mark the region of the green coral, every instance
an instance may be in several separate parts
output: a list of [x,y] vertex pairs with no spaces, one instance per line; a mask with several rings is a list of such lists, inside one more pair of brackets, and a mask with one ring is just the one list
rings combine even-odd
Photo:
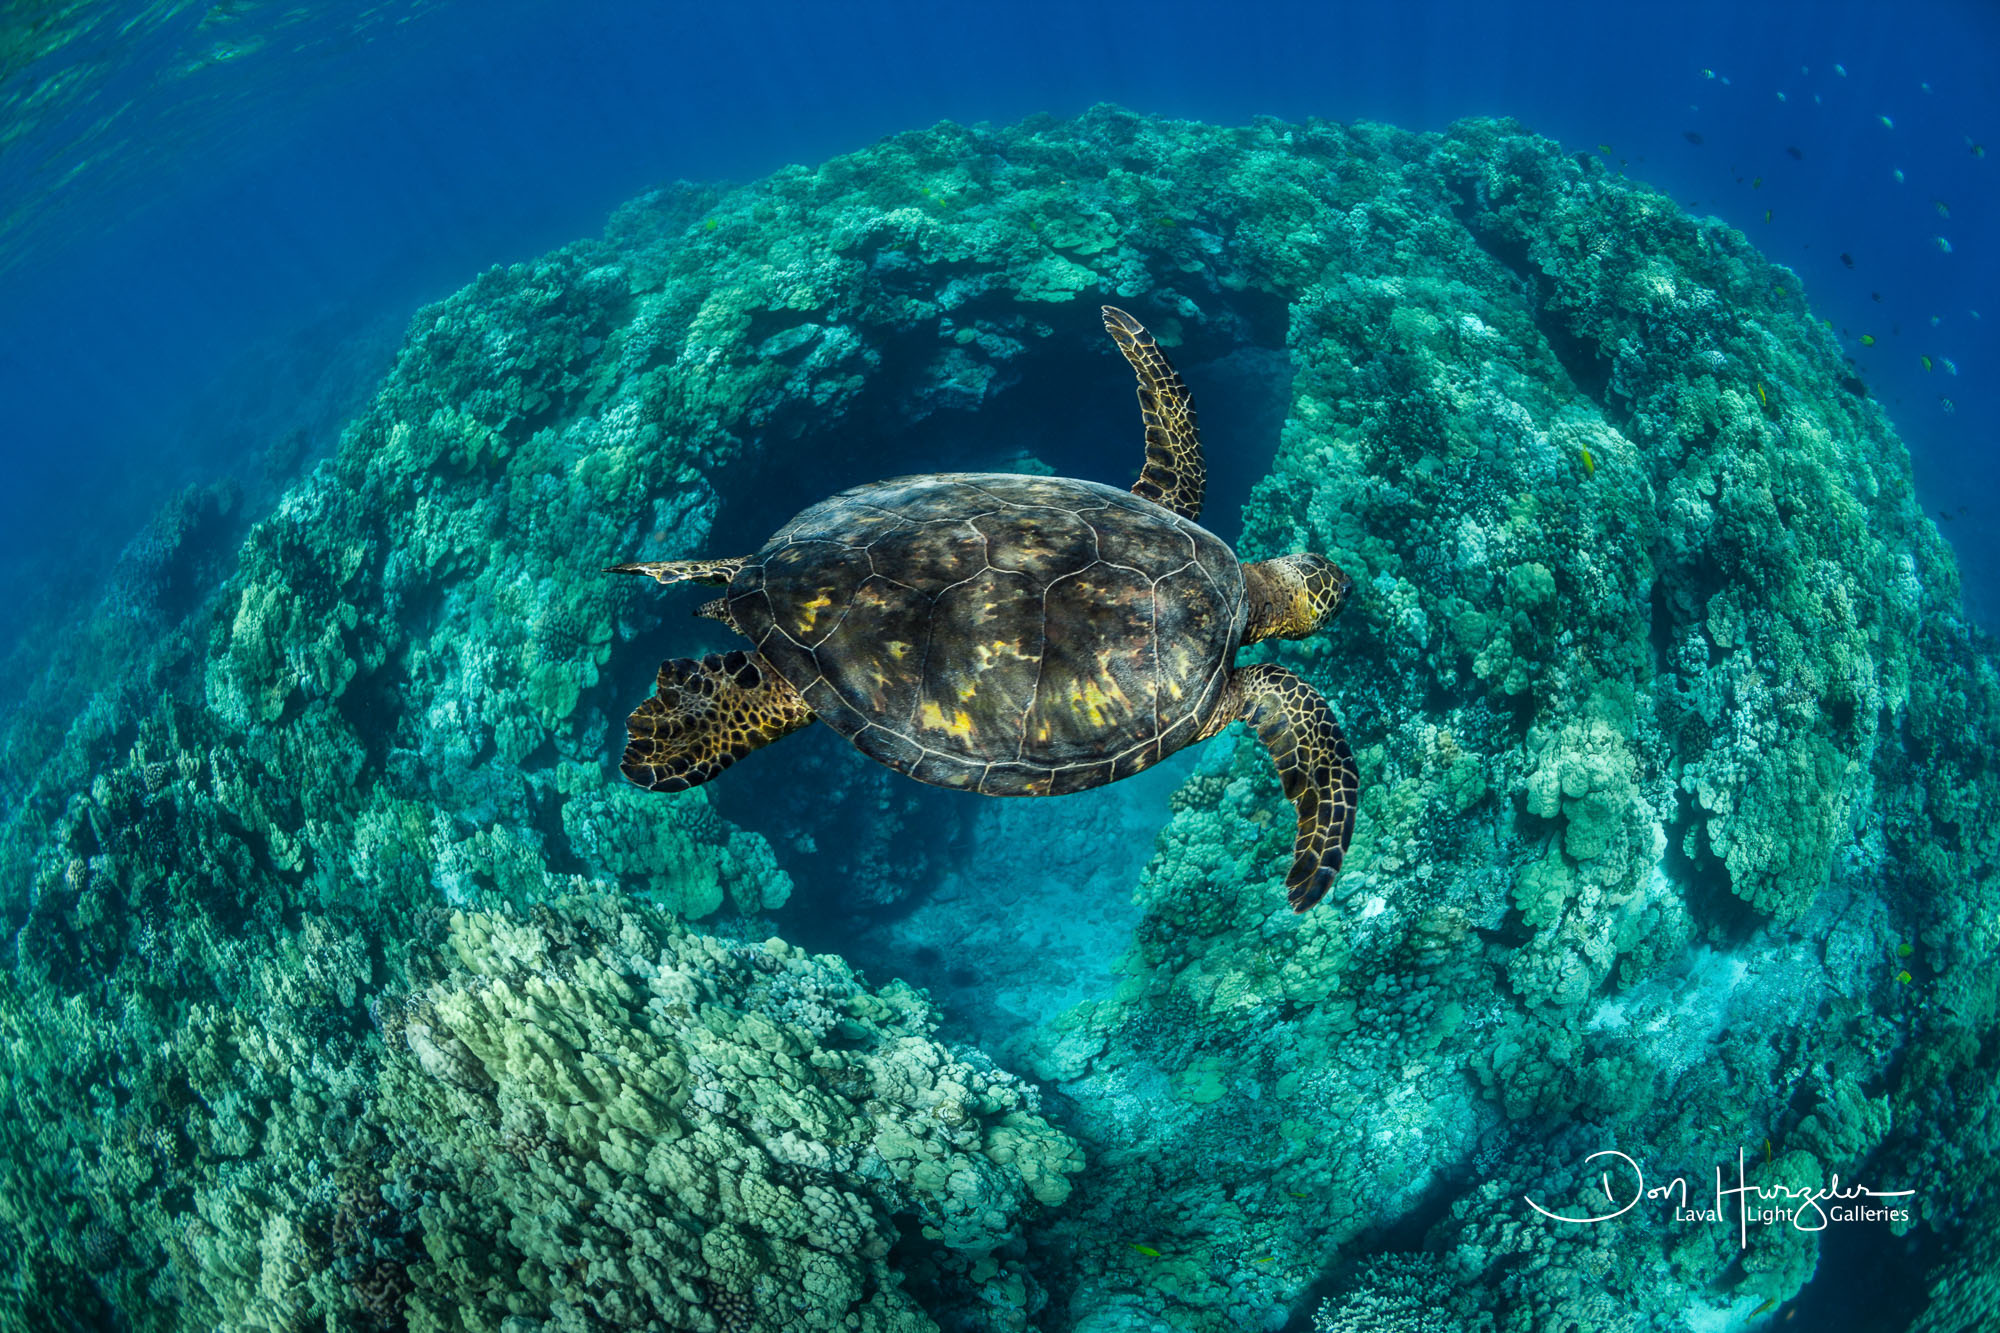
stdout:
[[[1138,896],[1145,915],[1116,991],[1046,1033],[1036,1064],[1082,1104],[1085,1140],[1119,1141],[1118,1118],[1089,1109],[1142,1068],[1176,1069],[1152,1113],[1177,1127],[1215,1068],[1273,1070],[1275,1096],[1213,1101],[1229,1126],[1166,1129],[1148,1164],[1195,1156],[1173,1207],[1195,1206],[1219,1173],[1237,1194],[1312,1201],[1321,1249],[1304,1252],[1253,1217],[1247,1247],[1312,1266],[1365,1225],[1327,1201],[1380,1196],[1410,1169],[1296,1133],[1322,1103],[1457,1158],[1487,1108],[1525,1127],[1567,1115],[1688,1157],[1771,1134],[1796,1172],[1854,1171],[1894,1137],[1878,1116],[1835,1144],[1785,1110],[1732,1101],[1726,1080],[1782,1086],[1829,1059],[1858,1079],[1882,1075],[1898,1029],[1887,1019],[1861,1040],[1817,1002],[1890,983],[1887,959],[1850,957],[1797,970],[1756,923],[1829,922],[1864,909],[1906,918],[1915,900],[1879,897],[1879,851],[1847,841],[1906,761],[1892,718],[1920,727],[1913,662],[1962,671],[1950,561],[1912,504],[1906,464],[1875,408],[1850,394],[1837,356],[1739,237],[1493,122],[1431,138],[1342,130],[1340,169],[1317,189],[1365,197],[1317,202],[1320,270],[1287,293],[1293,393],[1276,467],[1245,511],[1248,554],[1321,549],[1362,575],[1354,603],[1326,637],[1280,649],[1345,715],[1362,773],[1361,819],[1329,920],[1282,921],[1266,875],[1283,863],[1283,830],[1251,822],[1276,793],[1238,759],[1227,779],[1209,765],[1185,787]],[[1682,1247],[1675,1276],[1525,1234],[1503,1245],[1465,1241],[1473,1283],[1499,1282],[1509,1253],[1535,1253],[1538,1277],[1515,1326],[1615,1327],[1626,1309],[1672,1306],[1677,1283],[1715,1281],[1729,1256]],[[1992,785],[1958,778],[1929,805],[1966,812],[1983,846],[1999,825]],[[1795,1293],[1811,1257],[1775,1249],[1758,1260],[1758,1295]],[[1143,1208],[1124,1181],[1089,1181],[1084,1207],[1106,1220]],[[1795,995],[1783,1021],[1751,1009],[1745,965]],[[1077,1267],[1094,1291],[1143,1292],[1136,1262]],[[1175,1326],[1226,1328],[1245,1314],[1214,1292]],[[1779,1053],[1726,1034],[1727,1016],[1792,1033]],[[1615,1272],[1613,1288],[1559,1299],[1570,1274]],[[1341,1068],[1337,1089],[1296,1078],[1305,1066]],[[1897,864],[1938,863],[1913,837]],[[1928,639],[1910,611],[1922,606],[1943,628]],[[1453,1075],[1471,1074],[1486,1103],[1464,1097]],[[1979,856],[1951,830],[1954,865]],[[1753,381],[1783,385],[1765,411]],[[1455,1235],[1479,1232],[1471,1205]],[[1692,1120],[1654,1108],[1701,1107]]]
[[498,1329],[508,1317],[568,1307],[593,1327],[712,1318],[739,1328],[930,1328],[885,1263],[904,1214],[941,1250],[935,1262],[963,1267],[1009,1240],[1032,1204],[1060,1204],[1080,1163],[1073,1144],[1034,1113],[1034,1094],[1006,1075],[956,1056],[930,1039],[927,1008],[904,990],[868,994],[840,964],[771,943],[739,946],[687,934],[662,917],[601,904],[536,925],[488,915],[455,916],[445,944],[456,965],[399,1011],[381,1078],[381,1114],[395,1142],[390,1175],[431,1182],[420,1216],[426,1254],[409,1264],[413,1316],[431,1328]]

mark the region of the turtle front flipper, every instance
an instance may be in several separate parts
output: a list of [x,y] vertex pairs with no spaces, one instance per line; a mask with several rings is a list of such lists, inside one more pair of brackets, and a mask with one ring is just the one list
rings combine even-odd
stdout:
[[629,739],[620,769],[633,782],[654,791],[678,792],[710,780],[744,755],[814,721],[813,713],[798,694],[759,654],[741,652],[662,662],[654,693],[628,716]]
[[1285,879],[1289,902],[1295,911],[1303,913],[1325,897],[1339,869],[1354,830],[1357,806],[1358,772],[1348,745],[1323,697],[1294,673],[1273,664],[1239,667],[1230,677],[1228,692],[1218,708],[1214,730],[1239,717],[1249,723],[1268,750],[1278,770],[1285,795],[1294,803],[1298,819],[1293,863]]
[[1106,305],[1102,310],[1105,327],[1139,377],[1138,395],[1145,432],[1146,458],[1140,477],[1130,490],[1138,496],[1150,500],[1192,521],[1199,521],[1205,491],[1205,467],[1190,392],[1148,330],[1128,313]]
[[645,575],[663,584],[686,582],[727,585],[748,561],[749,556],[708,560],[662,561],[623,563],[608,567],[604,571]]

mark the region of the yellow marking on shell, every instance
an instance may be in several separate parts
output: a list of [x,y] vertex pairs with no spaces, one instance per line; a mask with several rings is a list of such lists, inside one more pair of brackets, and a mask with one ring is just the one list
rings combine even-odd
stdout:
[[1020,650],[1015,642],[997,638],[989,644],[975,644],[973,650],[974,666],[977,671],[983,672],[1002,664],[1002,658],[1018,661],[1033,661],[1032,656]]
[[1115,678],[1107,675],[1105,679],[1111,684],[1107,697],[1121,709],[1129,713],[1133,708],[1133,704],[1129,697],[1125,694]]
[[901,660],[910,652],[911,645],[901,641],[890,641],[885,645],[891,657],[896,660]]
[[949,720],[936,702],[927,701],[920,710],[919,719],[921,725],[930,730],[941,730],[955,738],[962,739],[968,738],[972,731],[971,717],[963,710],[956,710]]
[[976,693],[976,682],[969,681],[958,690],[960,701],[966,701],[972,699]]
[[1110,694],[1103,690],[1095,678],[1072,684],[1069,691],[1072,712],[1087,717],[1092,727],[1103,728],[1106,724],[1105,706],[1114,703],[1126,711],[1130,712],[1130,702],[1113,680]]
[[816,597],[802,604],[799,608],[801,615],[798,620],[798,627],[801,632],[808,632],[813,629],[819,612],[831,606],[832,600],[827,590],[822,590]]

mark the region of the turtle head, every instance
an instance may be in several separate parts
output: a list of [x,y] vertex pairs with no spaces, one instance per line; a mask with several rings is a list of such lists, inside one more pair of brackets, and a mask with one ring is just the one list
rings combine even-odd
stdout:
[[1299,640],[1315,632],[1341,609],[1353,583],[1342,569],[1331,561],[1313,553],[1300,553],[1243,565],[1249,613],[1243,640],[1247,643],[1275,637]]

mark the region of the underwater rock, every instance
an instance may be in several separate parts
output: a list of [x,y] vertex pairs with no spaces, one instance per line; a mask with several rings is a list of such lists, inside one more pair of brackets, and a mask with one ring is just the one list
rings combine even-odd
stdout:
[[[395,368],[332,456],[256,520],[219,589],[162,569],[172,627],[106,608],[48,651],[65,688],[35,693],[1,723],[0,1286],[21,1318],[166,1329],[347,1320],[351,1327],[826,1326],[1214,1330],[1280,1326],[1333,1274],[1327,1326],[1447,1309],[1460,1326],[1618,1328],[1698,1308],[1720,1323],[1798,1294],[1819,1254],[1810,1234],[1720,1227],[1557,1228],[1520,1203],[1583,1198],[1590,1151],[1641,1144],[1658,1172],[1700,1178],[1743,1148],[1753,1183],[1905,1186],[1947,1273],[1977,1272],[1992,1193],[2000,842],[2000,672],[1961,614],[1948,550],[1913,502],[1907,455],[1785,273],[1732,231],[1501,121],[1466,121],[1439,135],[1319,123],[1208,127],[1100,109],[1003,128],[941,126],[735,189],[663,189],[621,208],[604,235],[484,276],[417,316]],[[1247,738],[1220,741],[1172,798],[1116,984],[1009,1049],[1056,1089],[1046,1104],[974,1052],[937,1043],[920,997],[762,938],[794,889],[782,812],[621,791],[616,724],[658,660],[660,602],[594,572],[608,562],[734,549],[839,485],[907,470],[1009,466],[1028,447],[1013,403],[1064,368],[1125,390],[1093,312],[1126,304],[1191,368],[1246,346],[1288,356],[1292,373],[1277,461],[1246,507],[1243,557],[1317,549],[1357,575],[1353,606],[1326,637],[1273,650],[1344,717],[1364,776],[1361,821],[1333,901],[1294,919],[1278,884],[1291,834],[1269,761]],[[931,815],[863,795],[850,873],[866,875]],[[1089,475],[1126,479],[1137,433],[1117,435]],[[915,875],[892,891],[855,885],[849,906],[924,892]],[[1985,1296],[1939,1296],[1939,1326]]]

